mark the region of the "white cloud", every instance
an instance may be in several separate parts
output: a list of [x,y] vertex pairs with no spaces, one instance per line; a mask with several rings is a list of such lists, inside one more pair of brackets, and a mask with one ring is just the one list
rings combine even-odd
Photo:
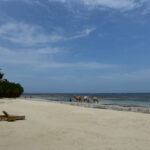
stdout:
[[106,8],[111,9],[113,9],[121,11],[128,11],[133,10],[137,8],[143,7],[142,10],[144,10],[144,13],[148,13],[148,12],[150,8],[150,1],[148,0],[47,0],[50,2],[57,2],[64,3],[64,4],[69,6],[69,8],[71,4],[72,5],[79,3],[77,4],[82,5],[86,7],[88,8],[86,9],[92,9],[99,8],[103,10],[108,9]]
[[[60,48],[56,48],[48,47],[32,49],[31,48],[27,49],[22,49],[16,50],[3,47],[0,47],[0,63],[3,64],[3,63],[8,64],[23,64],[33,66],[37,66],[43,62],[45,57],[49,56],[49,59],[54,59],[53,58],[53,56],[59,53],[61,50]],[[51,61],[53,60],[49,60]]]
[[38,1],[38,0],[0,0],[1,3],[1,1],[4,2],[12,2],[13,1],[13,2],[17,1],[22,2],[32,3]]
[[133,0],[124,0],[126,1],[120,0],[83,0],[84,4],[90,6],[95,6],[93,7],[97,6],[108,7],[108,8],[119,9],[130,10],[135,8],[139,5]]
[[[60,48],[55,48],[45,47],[47,48],[43,48],[37,49],[36,53],[41,54],[56,54],[60,52],[61,52]],[[31,51],[32,51],[32,50],[31,49]],[[35,51],[34,50],[34,52],[35,52]]]
[[113,68],[117,68],[120,66],[109,64],[105,64],[94,62],[85,62],[69,63],[65,63],[51,62],[53,63],[49,63],[43,64],[40,66],[43,68],[65,68],[80,69],[108,69]]
[[[140,7],[144,6],[147,10],[147,7],[150,8],[150,4],[149,0],[47,0],[45,1],[53,2],[57,2],[64,3],[64,4],[69,6],[72,5],[77,4],[87,6],[89,8],[107,8],[119,10],[123,11],[127,11],[135,9],[139,7]],[[43,0],[0,0],[1,3],[1,1],[6,2],[15,1],[24,2],[25,2],[29,4],[37,4],[42,5],[44,3]]]
[[68,1],[66,0],[49,0],[47,1],[54,2],[59,2],[66,3]]
[[59,34],[59,28],[57,31],[57,28],[54,28],[54,31],[51,33],[45,33],[45,30],[41,27],[36,25],[32,25],[21,22],[10,22],[8,23],[7,23],[0,25],[0,38],[7,40],[14,43],[23,45],[24,46],[33,46],[39,44],[49,44],[61,41],[70,40],[86,37],[90,35],[95,29],[96,28],[90,27],[92,28],[87,28],[82,31],[75,33],[74,33],[69,37],[64,36],[66,35]]
[[[141,4],[141,0],[136,1],[134,0],[56,0],[57,2],[66,3],[66,4],[69,3],[69,4],[71,3],[75,3],[79,2],[77,3],[82,4],[89,7],[104,7],[108,8],[117,9],[129,10],[134,9],[140,6]],[[48,0],[51,2],[52,1],[54,2],[55,0]]]
[[87,28],[82,31],[78,32],[77,34],[72,36],[72,37],[69,38],[72,39],[76,39],[88,36],[96,29],[92,27],[93,28]]
[[[9,49],[4,47],[0,47],[0,64],[7,64],[11,65],[12,64],[21,65],[25,65],[36,68],[41,69],[41,68],[45,69],[52,68],[62,68],[81,69],[105,69],[116,68],[120,66],[109,64],[104,64],[97,62],[77,62],[73,63],[67,62],[69,63],[59,62],[55,61],[54,57],[52,57],[56,54],[58,54],[63,51],[59,48],[54,48],[46,47],[48,48],[30,49],[23,49],[18,51]],[[45,58],[48,56],[48,59]]]
[[61,40],[65,40],[65,37],[62,36],[55,32],[51,33],[51,35],[44,33],[43,29],[39,26],[35,25],[32,25],[26,24],[22,22],[9,22],[11,23],[7,23],[0,26],[0,38],[10,41],[14,43],[17,43],[22,44],[26,46],[28,45],[43,44],[48,43],[57,42]]

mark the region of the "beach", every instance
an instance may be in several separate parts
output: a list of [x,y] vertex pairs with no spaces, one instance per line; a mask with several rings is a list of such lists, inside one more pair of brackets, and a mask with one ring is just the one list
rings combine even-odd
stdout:
[[5,150],[59,150],[122,150],[150,150],[150,114],[124,111],[120,111],[100,109],[88,108],[68,105],[66,104],[61,104],[57,102],[48,102],[39,100],[21,99],[2,99],[0,102],[0,113],[4,110],[12,114],[22,114],[26,116],[26,120],[16,121],[14,122],[0,121],[0,149]]

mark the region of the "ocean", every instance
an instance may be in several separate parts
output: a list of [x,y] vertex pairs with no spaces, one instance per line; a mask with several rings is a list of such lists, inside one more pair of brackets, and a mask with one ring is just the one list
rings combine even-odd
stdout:
[[150,108],[150,93],[89,93],[91,94],[87,93],[44,93],[46,94],[38,93],[27,93],[23,94],[23,97],[30,98],[31,95],[33,99],[34,98],[37,98],[49,100],[58,101],[69,101],[71,97],[72,102],[73,101],[75,101],[75,96],[79,96],[83,97],[84,96],[88,96],[91,104],[92,102],[93,104],[92,97],[94,96],[98,97],[99,101],[100,104],[111,105],[117,105],[127,107],[146,107]]

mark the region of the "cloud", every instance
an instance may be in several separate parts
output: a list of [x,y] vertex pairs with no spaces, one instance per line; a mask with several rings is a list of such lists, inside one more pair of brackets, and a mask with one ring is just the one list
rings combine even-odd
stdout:
[[41,44],[57,42],[61,40],[65,40],[65,37],[61,35],[58,33],[54,32],[49,35],[49,34],[44,33],[43,28],[39,26],[35,25],[32,25],[21,22],[10,22],[5,24],[4,24],[0,26],[0,38],[7,40],[11,42],[21,44],[26,46],[30,45]]
[[[55,48],[48,47],[44,48],[40,48],[36,50],[36,53],[41,54],[47,54],[45,55],[50,54],[56,54],[62,51],[60,51],[60,48]],[[32,53],[32,50],[31,51]],[[34,50],[34,52],[35,52],[35,51]]]
[[118,0],[83,0],[83,3],[88,6],[92,6],[94,7],[98,6],[111,8],[116,9],[130,10],[136,8],[138,6],[138,2],[137,4],[134,0],[124,0],[126,1]]
[[16,64],[20,65],[23,64],[33,66],[37,66],[42,63],[40,62],[46,61],[44,60],[48,55],[50,60],[50,57],[52,60],[52,56],[56,55],[56,54],[60,53],[61,49],[59,48],[48,47],[32,49],[30,48],[26,49],[22,49],[16,50],[3,47],[0,47],[0,60],[1,64],[5,63],[6,64]]
[[[148,0],[0,0],[0,2],[22,2],[31,5],[38,5],[47,9],[48,9],[48,7],[47,2],[54,3],[58,3],[62,4],[70,10],[73,11],[75,11],[73,10],[81,7],[80,6],[84,6],[80,8],[82,8],[89,10],[97,9],[102,10],[107,10],[111,9],[120,11],[121,12],[125,12],[135,10],[139,8],[140,8],[141,13],[144,14],[144,15],[149,13],[150,7],[150,1]],[[75,7],[73,7],[71,6],[75,6]],[[76,7],[77,6],[79,6],[79,7]]]
[[16,2],[14,1],[19,2],[23,2],[32,3],[37,1],[39,0],[0,0],[0,2]]
[[140,6],[141,5],[141,1],[143,0],[136,0],[138,1],[132,0],[124,0],[126,1],[120,0],[49,0],[49,2],[53,2],[56,1],[54,2],[58,1],[56,2],[67,3],[65,4],[70,3],[68,4],[73,3],[71,4],[76,3],[77,3],[93,8],[91,7],[95,8],[96,6],[96,8],[100,7],[107,8],[127,10],[131,10],[136,8]]
[[[116,68],[120,66],[109,64],[104,64],[97,62],[77,62],[73,63],[67,62],[67,63],[55,61],[54,56],[55,55],[56,55],[63,52],[62,49],[58,48],[53,48],[49,47],[36,49],[24,49],[17,51],[19,50],[14,50],[3,47],[0,47],[0,52],[1,50],[0,57],[0,62],[1,64],[18,65],[25,65],[36,68],[41,69],[58,68],[62,68],[81,69],[105,69]],[[48,60],[47,58],[48,55]]]
[[97,28],[91,27],[93,28],[87,28],[82,31],[78,32],[77,34],[72,36],[72,37],[69,38],[72,39],[76,39],[88,36]]
[[147,7],[150,8],[150,4],[149,0],[44,0],[44,1],[42,0],[0,0],[1,3],[1,1],[4,2],[11,2],[13,1],[24,2],[28,4],[36,4],[41,5],[39,4],[43,5],[44,3],[45,2],[59,2],[63,4],[68,5],[68,6],[76,4],[86,6],[84,7],[91,8],[100,8],[102,9],[107,8],[114,9],[118,10],[125,11],[133,10],[137,8],[142,7],[144,6],[147,10]]
[[[126,1],[120,0],[48,0],[46,1],[53,2],[59,2],[67,4],[74,4],[76,3],[84,5],[90,7],[104,7],[116,9],[130,10],[138,7],[143,3],[147,2],[149,0],[124,0]],[[42,3],[42,0],[0,0],[3,1],[8,2],[13,1],[17,1],[29,3]]]
[[73,6],[79,4],[77,5],[85,6],[83,7],[91,10],[95,9],[106,10],[111,9],[118,10],[122,12],[124,12],[134,10],[138,8],[142,8],[141,10],[142,14],[146,14],[149,13],[150,7],[150,1],[148,0],[47,0],[50,2],[59,2],[69,7],[69,9],[71,5]]
[[51,62],[53,63],[42,64],[41,67],[44,68],[65,68],[80,69],[108,69],[113,68],[117,68],[120,66],[109,64],[105,64],[94,62],[85,62],[69,63],[60,63],[54,62],[56,63]]
[[82,31],[75,33],[74,33],[69,37],[66,36],[59,33],[60,32],[59,30],[61,29],[54,28],[52,32],[50,33],[44,33],[46,32],[42,27],[37,25],[33,25],[21,22],[16,22],[12,21],[14,22],[10,22],[0,25],[0,38],[11,42],[25,46],[33,46],[39,44],[49,44],[58,42],[63,41],[71,40],[85,37],[89,36],[95,29],[94,27],[87,28]]

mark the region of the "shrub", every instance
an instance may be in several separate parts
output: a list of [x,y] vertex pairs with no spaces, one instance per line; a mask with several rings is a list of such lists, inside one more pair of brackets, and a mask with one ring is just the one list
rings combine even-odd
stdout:
[[24,91],[23,87],[19,84],[17,83],[18,84],[11,82],[10,82],[6,79],[3,80],[3,75],[5,75],[0,72],[0,98],[4,97],[11,98],[15,98],[20,96]]

